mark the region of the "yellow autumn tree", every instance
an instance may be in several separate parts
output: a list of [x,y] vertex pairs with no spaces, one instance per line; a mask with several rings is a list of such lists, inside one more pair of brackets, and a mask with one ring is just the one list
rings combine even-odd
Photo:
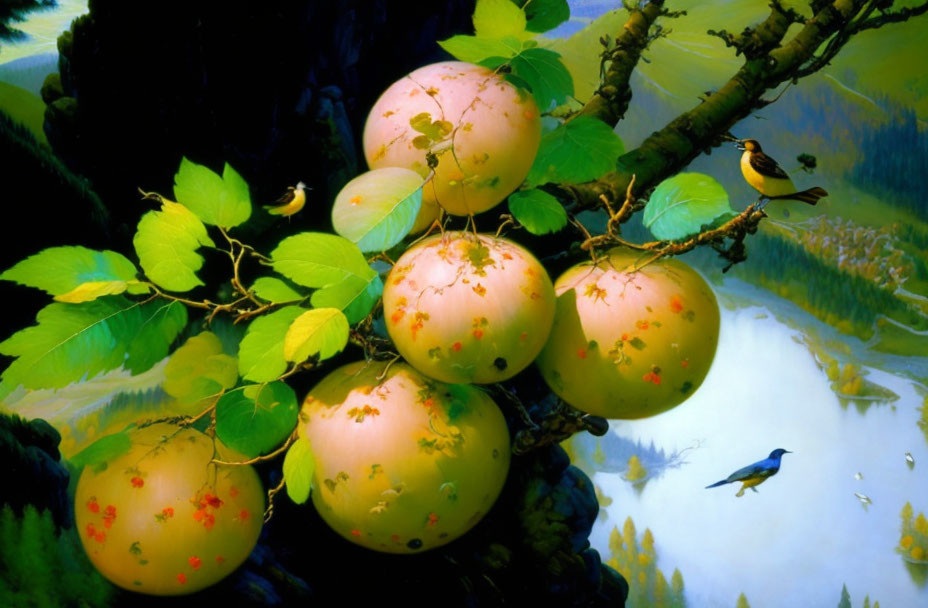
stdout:
[[633,455],[628,459],[627,470],[624,476],[626,480],[633,482],[643,480],[647,475],[647,470],[645,469],[637,455]]
[[[750,605],[744,593],[742,592],[737,599],[736,608],[750,608]],[[866,607],[869,608],[869,606]]]
[[594,463],[598,465],[603,465],[606,461],[606,456],[602,447],[601,439],[596,439],[595,443],[596,445],[595,449],[591,456]]

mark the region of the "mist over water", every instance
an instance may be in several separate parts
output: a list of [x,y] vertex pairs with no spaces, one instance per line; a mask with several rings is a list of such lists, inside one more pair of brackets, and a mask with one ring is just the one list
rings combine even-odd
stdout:
[[[744,592],[753,608],[789,606],[835,606],[846,583],[854,606],[861,605],[866,594],[884,606],[928,606],[928,587],[918,587],[895,548],[900,540],[900,509],[909,500],[916,512],[928,510],[928,446],[917,422],[922,399],[914,382],[870,368],[868,378],[901,396],[891,404],[878,402],[861,414],[853,405],[843,408],[806,346],[796,340],[800,334],[757,307],[723,312],[717,357],[705,382],[693,397],[671,412],[643,421],[613,423],[612,433],[671,451],[699,445],[685,453],[686,465],[668,469],[648,481],[640,494],[618,474],[597,472],[593,480],[613,502],[607,509],[608,519],[597,523],[590,541],[607,558],[609,532],[631,515],[639,532],[650,527],[656,541],[658,565],[666,574],[678,567],[684,577],[689,606],[734,606],[739,593]],[[765,458],[771,450],[782,447],[795,453],[784,455],[779,473],[742,497],[734,497],[741,484],[704,489],[743,466]],[[911,452],[917,464],[911,470],[905,463],[905,452]],[[868,496],[873,502],[865,509],[854,492]]]

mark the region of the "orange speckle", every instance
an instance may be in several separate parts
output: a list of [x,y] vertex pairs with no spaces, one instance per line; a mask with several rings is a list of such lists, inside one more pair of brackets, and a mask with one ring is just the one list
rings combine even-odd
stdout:
[[202,562],[200,558],[196,556],[192,556],[188,558],[188,562],[193,569],[196,570],[200,568]]
[[623,341],[628,341],[630,337],[629,336],[627,333],[623,333],[620,338]]
[[535,300],[539,298],[540,296],[541,295],[536,292],[531,292],[530,297],[531,300]]
[[465,175],[459,171],[457,171],[449,175],[449,179],[455,181],[460,181],[465,179]]
[[211,514],[207,514],[204,520],[204,528],[207,530],[211,530],[214,525],[215,521],[215,517]]
[[428,520],[427,525],[431,527],[435,526],[440,518],[434,512],[430,512],[428,516]]
[[585,349],[581,348],[577,350],[577,356],[582,359],[584,359],[587,357],[587,353]]
[[361,532],[357,529],[352,529],[350,533],[354,536],[359,537],[361,536]]
[[638,320],[636,323],[636,327],[641,330],[647,330],[649,327],[649,322],[646,320]]
[[434,406],[434,399],[430,397],[423,402],[423,406],[431,410]]
[[506,252],[505,251],[502,255],[502,258],[506,260],[512,260],[513,258],[514,257],[510,254]]
[[484,336],[484,334],[483,330],[479,329],[475,329],[472,333],[474,337],[475,338],[479,340]]
[[393,542],[399,543],[400,541],[400,537],[398,534],[394,534],[390,537]]
[[237,497],[239,493],[239,491],[236,486],[231,486],[229,489],[229,496],[233,498]]
[[462,347],[462,343],[460,342],[455,342],[451,347],[451,349],[455,352],[456,352],[460,351]]
[[179,573],[176,578],[179,584],[186,584],[187,580],[187,576],[183,573]]
[[486,288],[479,283],[471,289],[480,296],[484,296],[486,292]]
[[673,295],[670,300],[670,307],[673,313],[680,313],[684,308],[682,300],[679,295]]
[[681,360],[681,366],[688,369],[689,363],[688,359],[685,359]]
[[106,536],[105,532],[103,531],[97,531],[95,535],[94,536],[94,540],[99,543],[101,543],[105,542]]
[[112,505],[108,505],[105,510],[103,516],[104,528],[111,528],[112,524],[116,517],[116,507]]
[[348,200],[351,205],[356,205],[360,204],[361,200],[361,196],[357,195]]
[[174,511],[172,507],[167,507],[162,510],[162,515],[167,518],[170,518],[174,516]]
[[95,498],[94,500],[92,497],[86,504],[87,508],[93,513],[98,513],[99,511],[99,505]]
[[436,95],[440,92],[434,87],[429,87],[426,91],[427,95],[434,96]]
[[528,336],[527,332],[522,332],[520,336],[520,341],[524,341],[526,340]]
[[219,497],[207,492],[201,501],[201,506],[209,506],[215,508],[219,508],[224,502],[218,498]]
[[206,512],[205,509],[197,509],[193,514],[193,518],[198,522],[202,521],[205,516]]
[[92,538],[96,535],[96,531],[95,527],[93,523],[88,523],[86,527],[86,530],[88,537]]
[[238,518],[242,521],[243,521],[247,520],[250,516],[249,512],[247,510],[243,509],[242,509],[239,514]]
[[643,375],[642,378],[645,382],[650,382],[656,385],[660,385],[661,381],[660,375],[652,371]]
[[527,120],[531,120],[535,118],[535,114],[529,110],[525,110],[523,114],[524,116]]
[[398,323],[405,315],[405,310],[399,309],[392,313],[390,318],[393,323]]
[[135,476],[130,480],[133,487],[138,488],[140,488],[144,486],[144,481],[141,477]]
[[223,556],[219,555],[218,554],[215,558],[215,560],[217,564],[222,564],[225,560]]
[[391,110],[387,110],[389,111],[384,112],[382,116],[385,118],[388,118],[394,114],[395,114],[395,112]]

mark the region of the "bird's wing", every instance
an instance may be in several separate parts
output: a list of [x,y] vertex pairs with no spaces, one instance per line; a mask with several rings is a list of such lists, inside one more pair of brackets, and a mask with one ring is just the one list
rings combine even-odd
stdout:
[[740,481],[761,476],[767,476],[771,474],[771,467],[767,460],[763,460],[752,464],[742,468],[731,474],[727,479],[728,482]]
[[286,204],[290,202],[294,199],[296,190],[293,186],[287,188],[287,190],[280,198],[276,200],[274,204]]
[[752,168],[762,175],[768,177],[789,179],[789,175],[782,169],[774,159],[761,152],[756,152],[751,154],[750,159],[750,163]]

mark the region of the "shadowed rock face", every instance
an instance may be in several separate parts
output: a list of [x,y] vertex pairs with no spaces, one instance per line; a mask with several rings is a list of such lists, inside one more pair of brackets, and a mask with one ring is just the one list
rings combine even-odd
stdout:
[[[420,65],[447,58],[434,41],[471,29],[472,0],[416,4],[384,0],[352,0],[344,2],[289,2],[269,8],[263,3],[223,3],[219,11],[213,3],[179,3],[172,9],[162,2],[126,2],[98,0],[59,39],[62,98],[49,98],[45,125],[54,149],[72,168],[89,177],[118,222],[127,224],[122,238],[127,242],[144,207],[138,204],[137,186],[170,194],[173,176],[182,155],[220,170],[227,160],[251,183],[256,202],[269,202],[300,179],[313,188],[312,198],[329,202],[343,183],[365,166],[357,151],[364,118],[378,95],[392,82]],[[328,203],[325,210],[304,212],[300,222],[328,225]]]

